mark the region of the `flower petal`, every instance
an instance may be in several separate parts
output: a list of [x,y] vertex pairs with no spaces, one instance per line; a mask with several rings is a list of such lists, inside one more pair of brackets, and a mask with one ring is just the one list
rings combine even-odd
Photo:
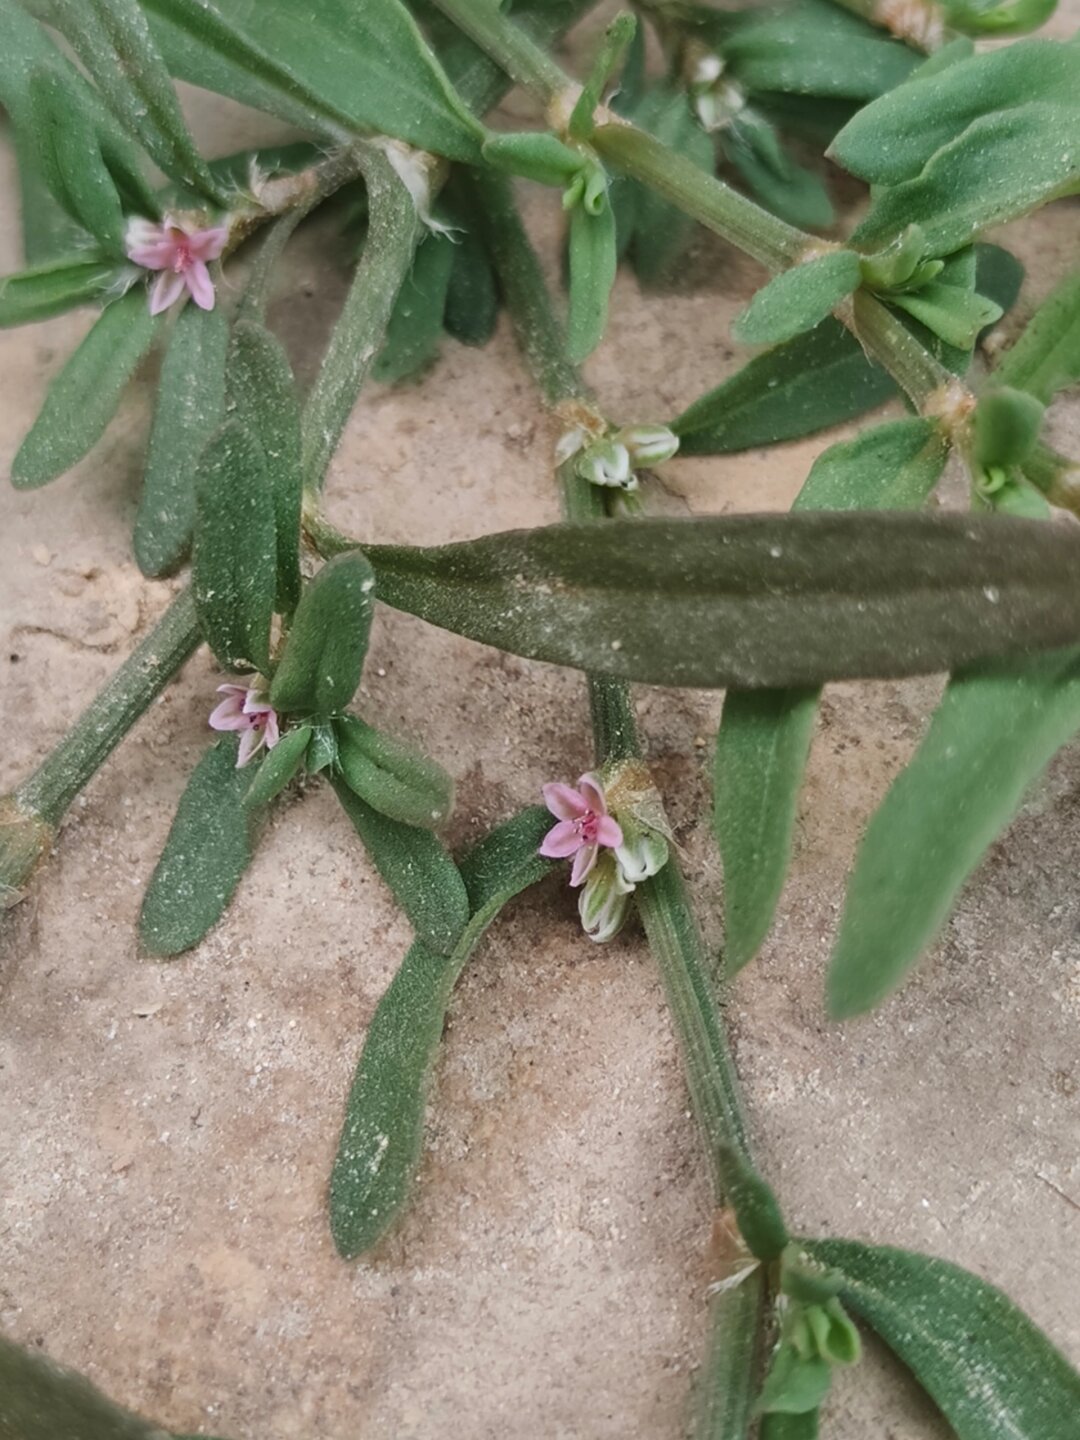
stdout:
[[241,737],[236,764],[236,768],[241,768],[247,764],[264,743],[264,736],[262,731],[254,726],[246,729]]
[[589,807],[587,801],[572,787],[563,783],[555,782],[543,786],[543,796],[545,804],[551,813],[561,820],[567,821],[577,819],[583,816]]
[[168,309],[183,294],[185,287],[185,277],[163,269],[151,288],[149,300],[150,314],[157,315]]
[[597,775],[588,773],[580,777],[578,784],[578,791],[587,808],[591,810],[598,816],[606,816],[608,812],[606,799],[602,783]]
[[575,856],[571,872],[570,883],[571,887],[576,887],[583,884],[596,863],[599,848],[595,845],[585,845],[580,848]]
[[242,685],[231,683],[223,683],[217,687],[217,693],[233,695],[246,698],[249,693],[248,687]]
[[561,859],[577,854],[581,850],[583,843],[579,830],[572,821],[564,820],[553,827],[546,835],[539,849],[539,854],[546,858]]
[[278,719],[275,711],[270,708],[263,731],[265,743],[268,750],[276,746],[280,738]]
[[615,849],[623,845],[623,830],[615,819],[604,813],[598,820],[596,832],[597,844]]
[[215,295],[214,286],[206,265],[202,260],[195,259],[184,273],[182,279],[197,306],[204,311],[212,311],[215,304]]
[[228,240],[229,226],[220,226],[197,231],[189,237],[189,251],[195,259],[205,262],[214,260],[220,257]]
[[244,730],[250,728],[250,721],[243,714],[235,698],[229,698],[218,705],[211,713],[208,720],[210,727],[220,731]]

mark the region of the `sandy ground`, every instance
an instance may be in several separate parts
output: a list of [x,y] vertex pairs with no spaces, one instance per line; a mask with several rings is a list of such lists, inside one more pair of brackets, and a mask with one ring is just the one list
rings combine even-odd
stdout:
[[[710,1214],[705,1174],[657,976],[637,932],[599,950],[580,935],[568,892],[550,883],[504,914],[456,993],[431,1105],[429,1141],[414,1207],[374,1258],[348,1265],[336,1258],[325,1221],[325,1190],[347,1086],[365,1028],[410,934],[322,785],[279,807],[228,917],[195,952],[167,966],[146,961],[135,944],[136,911],[187,772],[202,749],[217,673],[201,652],[73,808],[54,856],[16,916],[0,969],[0,1325],[171,1428],[251,1440],[354,1440],[354,1436],[673,1440],[683,1434],[702,1341]],[[730,1015],[760,1155],[800,1231],[889,1241],[949,1257],[1000,1283],[1080,1363],[1080,894],[1080,751],[1063,753],[981,870],[919,977],[871,1019],[839,1028],[824,1020],[821,981],[848,865],[864,820],[922,731],[937,682],[835,687],[828,692],[800,813],[797,855],[775,935],[735,991]],[[3,787],[41,758],[165,604],[170,587],[140,579],[129,551],[153,377],[143,373],[104,442],[72,475],[33,495],[3,490]],[[365,394],[332,471],[329,510],[342,525],[370,537],[432,542],[553,520],[552,440],[505,324],[482,355],[450,343],[422,386]],[[455,772],[461,797],[451,839],[460,847],[536,796],[544,779],[576,776],[591,759],[580,677],[501,655],[390,612],[380,612],[359,707],[368,718],[415,738]],[[612,414],[624,419],[666,417],[737,365],[727,324],[761,276],[726,246],[701,236],[678,289],[646,296],[620,274],[610,335],[589,371]],[[716,695],[640,690],[638,710],[711,942],[719,937],[720,877],[707,829],[707,748],[721,705]],[[671,505],[698,513],[786,506],[824,441],[670,467]],[[826,1413],[830,1440],[939,1440],[948,1433],[895,1366],[873,1350],[858,1372],[840,1377]],[[82,313],[0,336],[0,466],[6,467],[49,381],[88,323]],[[274,320],[307,376],[342,288],[333,245],[319,229],[300,236]],[[1010,240],[1031,269],[1012,331],[1075,254],[1076,206],[1014,228]],[[193,109],[202,133],[227,149],[267,130],[201,100]],[[0,269],[19,265],[12,160],[3,151]],[[557,204],[536,192],[530,210],[551,255]],[[1080,449],[1080,408],[1055,411],[1057,437]]]

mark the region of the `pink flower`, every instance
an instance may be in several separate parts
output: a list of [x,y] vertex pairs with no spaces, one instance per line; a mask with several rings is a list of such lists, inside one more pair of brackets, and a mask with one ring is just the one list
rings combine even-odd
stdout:
[[276,745],[280,737],[276,712],[266,698],[265,693],[256,688],[233,684],[223,684],[216,689],[228,697],[216,706],[209,718],[209,725],[217,731],[242,731],[236,764],[238,768],[245,766],[264,745],[268,751]]
[[617,821],[609,815],[602,783],[596,775],[586,774],[579,779],[577,789],[559,782],[543,786],[543,795],[546,806],[559,822],[546,835],[539,852],[543,857],[557,859],[574,857],[570,883],[574,888],[583,884],[596,862],[600,846],[613,848],[623,845],[623,832]]
[[147,269],[161,272],[151,288],[149,300],[151,314],[155,315],[167,309],[187,290],[198,306],[204,310],[213,310],[215,302],[214,288],[206,263],[216,259],[223,253],[229,232],[227,225],[200,229],[183,219],[166,214],[161,225],[142,218],[133,218],[128,225],[125,240],[126,253],[133,262]]

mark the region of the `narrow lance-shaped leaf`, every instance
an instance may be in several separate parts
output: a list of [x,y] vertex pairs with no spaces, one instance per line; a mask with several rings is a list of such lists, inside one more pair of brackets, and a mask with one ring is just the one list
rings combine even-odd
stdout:
[[606,327],[610,292],[614,282],[617,265],[615,218],[611,204],[606,197],[596,214],[584,204],[576,204],[570,213],[568,354],[576,364],[588,357],[600,342]]
[[383,346],[372,370],[373,378],[385,384],[392,384],[415,375],[435,358],[443,332],[443,324],[456,248],[450,237],[431,233],[418,247],[412,267],[397,296],[387,329]]
[[284,789],[299,771],[312,736],[312,727],[304,725],[285,732],[274,747],[264,754],[244,795],[244,805],[250,811],[266,805]]
[[237,414],[262,448],[274,509],[277,544],[276,606],[281,613],[290,614],[300,598],[301,579],[299,564],[302,495],[300,406],[292,371],[283,347],[273,334],[256,322],[242,319],[235,324],[228,364],[228,410]]
[[403,742],[381,732],[355,716],[345,716],[335,722],[340,774],[348,786],[368,804],[393,820],[426,829],[438,829],[446,822],[453,808],[454,788],[452,779],[440,765]]
[[366,654],[374,605],[375,577],[368,561],[357,551],[332,559],[305,588],[282,656],[274,676],[270,694],[272,705],[286,713],[296,711],[327,715],[343,711],[356,692]]
[[145,295],[138,289],[109,304],[49,388],[42,410],[19,450],[12,465],[12,479],[17,488],[34,488],[57,478],[84,456],[96,443],[117,410],[124,388],[154,339],[156,320],[149,315]]
[[350,1094],[330,1188],[330,1223],[337,1249],[348,1258],[371,1249],[396,1221],[408,1198],[421,1151],[428,1086],[444,1028],[452,988],[488,925],[510,899],[543,877],[553,866],[536,853],[551,820],[546,811],[532,807],[492,832],[462,863],[461,872],[467,887],[471,918],[450,956],[437,955],[418,942],[411,947],[372,1018]]
[[37,322],[99,299],[118,279],[117,269],[104,257],[73,257],[0,278],[0,329]]
[[461,874],[446,850],[430,831],[397,822],[376,811],[351,790],[343,778],[333,777],[332,781],[339,800],[378,871],[411,922],[419,942],[434,953],[447,955],[457,942],[470,914]]
[[1072,650],[1019,664],[956,675],[950,682],[920,748],[893,785],[871,822],[854,865],[828,979],[829,1006],[835,1016],[848,1016],[869,1009],[898,985],[943,925],[960,889],[991,843],[1013,817],[1025,791],[1057,751],[1080,727],[1080,652]]
[[[726,695],[714,760],[714,830],[723,860],[726,966],[732,974],[753,958],[771,926],[789,861],[798,799],[818,708],[819,690],[813,688],[730,692]],[[932,422],[916,417],[882,425],[827,450],[815,463],[795,503],[795,510],[903,509],[920,507],[941,475],[948,453],[943,436]]]
[[115,115],[167,175],[219,202],[226,198],[200,155],[185,122],[170,78],[151,36],[147,21],[135,0],[54,0],[55,21],[94,79]]
[[1073,579],[1080,557],[1080,536],[1065,528],[989,516],[831,514],[615,520],[553,526],[433,548],[374,546],[365,551],[376,571],[380,599],[441,626],[514,653],[646,683],[749,688],[815,684],[831,679],[929,673],[982,659],[1062,646],[1080,640],[1080,595]]
[[859,257],[852,251],[838,249],[804,262],[778,275],[762,288],[732,326],[732,335],[743,343],[776,344],[815,327],[847,296],[859,286],[861,280]]
[[631,12],[621,11],[608,27],[595,60],[571,114],[568,129],[570,134],[579,139],[587,139],[593,130],[593,115],[601,100],[605,87],[622,62],[638,28],[637,17]]
[[98,240],[102,247],[114,254],[123,255],[124,218],[119,194],[106,164],[90,118],[80,101],[78,89],[70,86],[56,68],[50,67],[38,70],[31,79],[29,91],[32,129],[39,163],[52,194],[74,220]]
[[499,307],[499,293],[493,266],[480,236],[473,229],[466,229],[459,237],[453,254],[442,323],[447,333],[464,345],[484,346],[494,333]]
[[134,551],[141,570],[147,576],[166,575],[178,566],[190,545],[195,513],[195,478],[197,465],[208,441],[225,418],[225,363],[228,346],[228,322],[220,306],[209,312],[187,304],[176,319],[162,365],[141,496],[134,529]]
[[196,507],[193,583],[197,612],[204,635],[220,664],[228,670],[269,672],[270,629],[274,605],[276,550],[274,507],[261,448],[240,421],[230,420],[213,436],[198,464],[195,481]]
[[388,134],[449,158],[476,162],[484,132],[457,95],[401,0],[367,0],[360,6],[349,0],[323,0],[318,9],[297,7],[293,0],[145,0],[156,36],[174,74],[299,123],[319,121],[324,132],[365,131]]
[[83,1375],[57,1365],[36,1349],[24,1350],[0,1334],[0,1435],[6,1440],[58,1440],[62,1436],[77,1436],[79,1440],[162,1440],[162,1430],[114,1404]]
[[19,179],[19,206],[22,234],[22,251],[25,264],[29,267],[47,267],[70,257],[84,239],[81,226],[77,225],[55,199],[45,179],[32,135],[15,129],[12,138]]
[[1016,342],[1005,354],[996,367],[994,379],[1003,385],[1026,391],[1047,404],[1056,392],[1080,381],[1080,270],[1076,270],[1062,281],[1039,307]]
[[1073,1440],[1080,1411],[1080,1375],[1053,1344],[1001,1291],[974,1275],[945,1261],[898,1249],[838,1240],[809,1243],[808,1252],[844,1274],[843,1303],[867,1322],[913,1373],[942,1411],[959,1440]]
[[[632,233],[619,236],[620,248],[629,243],[635,272],[644,284],[656,284],[666,277],[684,249],[694,227],[693,220],[650,188],[626,177],[619,177],[612,186],[613,204],[620,205],[619,194],[630,196],[633,207]],[[647,92],[638,105],[623,112],[642,128],[653,134],[677,153],[685,156],[707,173],[716,167],[713,141],[700,127],[690,109],[685,92],[661,83]],[[616,219],[622,221],[624,210],[617,208]]]
[[199,942],[221,918],[251,858],[251,822],[242,802],[251,777],[236,765],[238,743],[231,737],[214,742],[198,763],[181,798],[167,841],[144,896],[139,921],[140,940],[152,956],[175,956]]

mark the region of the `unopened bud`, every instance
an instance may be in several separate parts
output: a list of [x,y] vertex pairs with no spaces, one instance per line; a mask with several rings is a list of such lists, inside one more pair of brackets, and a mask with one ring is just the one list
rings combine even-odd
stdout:
[[611,851],[602,853],[591,871],[579,897],[579,914],[583,928],[592,940],[603,944],[615,937],[625,922],[628,911],[629,897],[635,886],[626,882]]
[[626,446],[616,441],[601,441],[587,448],[578,463],[577,471],[580,476],[595,485],[630,490],[637,489],[637,479],[631,468],[629,452]]
[[678,452],[680,440],[669,427],[658,425],[638,425],[625,427],[616,433],[615,440],[627,448],[632,465],[654,465],[670,459]]

